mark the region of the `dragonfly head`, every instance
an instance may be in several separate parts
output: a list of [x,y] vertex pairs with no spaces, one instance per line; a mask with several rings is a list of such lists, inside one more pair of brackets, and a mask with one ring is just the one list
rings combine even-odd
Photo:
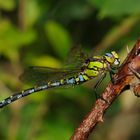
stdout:
[[120,64],[120,60],[117,53],[114,51],[110,52],[112,53],[106,53],[104,56],[107,62],[110,64],[111,68],[118,68]]

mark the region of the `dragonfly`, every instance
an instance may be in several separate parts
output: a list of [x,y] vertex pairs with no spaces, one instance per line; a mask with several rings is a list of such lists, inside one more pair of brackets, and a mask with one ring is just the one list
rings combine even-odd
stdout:
[[32,81],[34,86],[33,87],[22,91],[18,93],[12,95],[5,99],[0,102],[0,108],[2,108],[11,103],[24,97],[40,91],[58,87],[68,86],[72,86],[79,85],[88,81],[96,77],[100,77],[95,85],[95,89],[96,89],[105,77],[107,73],[110,73],[111,81],[113,78],[114,70],[116,70],[118,69],[120,64],[120,60],[117,53],[114,51],[113,51],[109,53],[105,53],[104,55],[98,56],[93,56],[86,58],[82,64],[75,68],[56,68],[44,67],[34,66],[30,67],[24,71],[25,72],[21,75],[21,79],[24,81]]

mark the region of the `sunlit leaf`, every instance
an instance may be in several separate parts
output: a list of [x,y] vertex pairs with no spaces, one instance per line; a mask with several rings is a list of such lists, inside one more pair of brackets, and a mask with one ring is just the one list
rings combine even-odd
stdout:
[[59,68],[61,66],[60,62],[56,59],[52,57],[47,55],[39,57],[31,55],[28,55],[25,59],[25,61],[29,64],[27,65],[34,66],[44,66],[48,67],[46,66],[50,67],[54,67]]
[[9,0],[3,1],[5,0],[0,0],[0,8],[6,10],[8,10],[9,11],[14,9],[15,8],[15,4],[16,4],[15,0]]
[[45,27],[47,36],[50,43],[58,55],[63,58],[64,56],[65,58],[67,54],[69,49],[70,49],[72,42],[69,34],[67,30],[61,25],[53,21],[49,21],[47,22]]
[[[0,23],[0,54],[2,54],[9,58],[10,58],[11,61],[17,61],[19,53],[18,50],[24,45],[31,43],[35,38],[35,32],[33,30],[29,30],[25,32],[21,32],[19,29],[14,26],[7,20],[1,20]],[[6,52],[5,50],[6,48]]]
[[27,23],[25,23],[27,27],[29,27],[33,25],[37,20],[40,14],[40,10],[41,10],[37,1],[33,0],[28,0],[30,1],[26,1],[25,9],[24,13],[25,12],[24,16],[25,14],[25,22]]

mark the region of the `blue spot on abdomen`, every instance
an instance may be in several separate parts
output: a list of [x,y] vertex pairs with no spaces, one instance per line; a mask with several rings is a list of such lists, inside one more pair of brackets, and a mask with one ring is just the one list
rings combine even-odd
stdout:
[[75,79],[73,78],[69,79],[66,80],[67,84],[74,84],[75,83]]
[[83,76],[81,75],[79,75],[79,81],[83,82],[84,80]]

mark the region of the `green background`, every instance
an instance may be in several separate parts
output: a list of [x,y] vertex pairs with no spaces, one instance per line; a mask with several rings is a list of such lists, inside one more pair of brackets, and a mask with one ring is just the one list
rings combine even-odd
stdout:
[[[68,61],[72,58],[74,54],[70,53],[71,47],[80,45],[84,52],[88,54],[92,52],[96,55],[100,55],[113,50],[118,53],[122,62],[127,55],[127,45],[130,50],[140,35],[140,0],[70,0],[72,1],[62,0],[0,0],[0,100],[5,98],[30,86],[21,82],[18,77],[27,66],[41,66],[58,67],[56,68],[64,67]],[[80,123],[84,117],[90,110],[95,101],[95,96],[93,90],[93,86],[97,79],[74,88],[74,87],[55,89],[40,92],[24,98],[11,104],[0,110],[0,140],[68,140],[74,131],[74,130]],[[131,91],[125,92],[115,101],[107,112],[104,119],[104,123],[100,123],[91,135],[90,134],[89,140],[117,140],[121,139],[126,140],[139,140],[140,136],[140,105],[139,100]],[[97,91],[101,93],[110,79],[107,77]]]

